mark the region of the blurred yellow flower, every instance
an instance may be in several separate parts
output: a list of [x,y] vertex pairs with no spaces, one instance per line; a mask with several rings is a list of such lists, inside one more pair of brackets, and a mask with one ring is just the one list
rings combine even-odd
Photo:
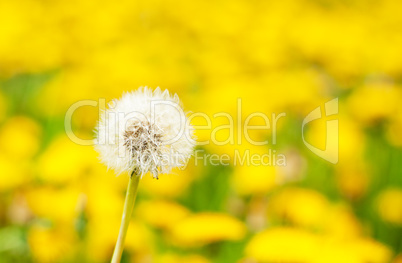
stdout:
[[210,263],[211,261],[200,255],[185,255],[185,256],[173,254],[169,253],[171,254],[166,254],[158,257],[155,259],[155,263],[175,263],[179,262],[198,263]]
[[[102,79],[99,78],[100,73],[94,72],[94,69],[83,67],[72,67],[60,72],[45,84],[40,91],[37,102],[37,106],[40,112],[44,115],[50,117],[58,116],[65,113],[74,103],[84,100],[93,100],[93,102],[98,103],[100,98],[105,99],[109,103],[110,95],[113,91],[120,89],[111,89],[107,92],[99,88],[100,83],[102,83]],[[101,104],[95,106],[87,105],[83,105],[75,110],[72,119],[72,123],[80,128],[93,129],[100,114],[100,110],[104,110]],[[105,77],[106,74],[100,75]]]
[[25,159],[33,157],[38,151],[40,146],[41,126],[33,120],[29,118],[22,116],[16,116],[7,120],[7,121],[3,126],[0,131],[0,147],[3,152],[11,157],[18,159]]
[[224,240],[240,240],[246,235],[246,226],[239,220],[226,214],[218,213],[209,213],[205,212],[205,213],[194,214],[180,221],[170,229],[170,231],[173,241],[183,246],[198,246]]
[[381,218],[385,221],[398,225],[402,225],[402,189],[398,188],[390,188],[381,192],[377,199],[377,206],[378,212]]
[[353,92],[348,99],[348,106],[352,114],[361,122],[367,124],[372,124],[378,121],[392,117],[397,113],[397,107],[402,98],[402,91],[392,83],[386,82],[374,81],[356,89]]
[[[138,218],[142,218],[146,222],[151,225],[158,228],[167,228],[172,226],[182,219],[190,214],[190,211],[186,208],[177,203],[172,201],[160,200],[153,200],[149,201],[142,201],[134,211]],[[164,215],[162,219],[160,215]]]
[[27,191],[26,196],[27,201],[30,209],[35,216],[43,219],[47,219],[55,222],[72,223],[78,215],[79,209],[78,205],[82,197],[79,190],[73,187],[61,188],[62,189],[47,187],[39,187]]
[[233,186],[237,193],[241,195],[260,194],[265,194],[267,193],[279,184],[279,178],[277,169],[275,166],[259,165],[240,165],[235,167],[234,175],[231,178]]
[[[356,160],[360,160],[363,155],[365,145],[364,136],[362,129],[357,122],[353,120],[347,115],[340,114],[339,119],[339,134],[335,133],[330,135],[328,139],[330,142],[336,138],[331,138],[331,136],[337,136],[339,144],[339,150],[338,154],[339,158],[339,164],[342,164],[344,162],[352,163]],[[315,120],[308,125],[308,129],[306,135],[306,141],[307,141],[316,147],[323,150],[326,149],[326,138],[327,134],[326,129],[326,122],[323,120]],[[335,149],[330,148],[332,154],[336,154]],[[344,107],[341,104],[340,107]]]
[[[356,242],[350,244],[350,248],[356,253],[357,253],[360,259],[360,262],[390,262],[391,257],[392,255],[392,251],[386,246],[374,240],[366,238],[367,239],[359,239],[355,241]],[[347,242],[346,245],[348,245]]]
[[303,114],[307,114],[313,107],[317,107],[324,99],[325,94],[320,93],[325,92],[327,83],[325,82],[323,77],[319,72],[308,68],[306,69],[279,71],[268,74],[266,78],[263,82],[264,86],[269,88],[269,92],[264,99],[266,99],[265,103],[271,104],[271,107],[277,111],[291,109]]
[[392,254],[388,248],[382,244],[372,240],[363,238],[347,241],[325,237],[323,237],[319,246],[315,258],[310,262],[325,263],[335,263],[339,262],[352,263],[360,263],[369,262],[384,263],[389,262]]
[[323,233],[333,238],[336,238],[340,240],[349,240],[355,238],[360,237],[363,231],[363,228],[357,217],[353,213],[352,208],[344,204],[338,204],[340,205],[335,205],[330,208],[323,219],[321,226]]
[[29,182],[32,178],[33,174],[31,164],[29,163],[14,160],[3,154],[0,154],[0,165],[1,169],[0,176],[0,192],[9,190],[13,190],[24,184]]
[[353,12],[348,12],[341,8],[334,7],[333,12],[327,12],[326,8],[322,8],[317,2],[309,2],[307,7],[303,8],[303,14],[298,20],[289,30],[292,43],[306,56],[311,60],[316,61],[334,76],[341,80],[348,79],[366,70],[366,64],[363,63],[366,55],[361,45],[362,41],[369,38],[368,34],[365,30],[368,20],[364,16],[360,16]]
[[268,217],[269,218],[273,216],[288,220],[297,225],[309,227],[320,226],[328,211],[330,205],[327,199],[319,192],[313,190],[298,188],[286,188],[274,196],[273,196],[269,204]]
[[128,251],[138,253],[147,253],[151,252],[154,248],[154,238],[153,234],[143,223],[136,221],[131,221],[128,229],[126,243],[126,247]]
[[320,239],[315,235],[303,230],[290,228],[272,228],[257,234],[250,240],[245,249],[245,253],[247,256],[260,262],[313,262],[313,260],[316,256],[320,243]]
[[86,196],[86,204],[85,208],[88,214],[89,220],[96,220],[100,218],[106,218],[110,217],[115,218],[120,218],[120,215],[123,208],[124,196],[124,189],[119,189],[118,185],[118,181],[123,181],[127,184],[128,179],[123,176],[117,178],[105,175],[101,175],[97,176],[96,175],[87,179],[86,183],[86,188],[84,192]]
[[121,219],[118,214],[101,217],[96,218],[98,219],[90,219],[87,229],[86,238],[86,253],[89,259],[96,261],[105,261],[110,260],[112,255],[114,246],[117,239],[118,234],[119,230],[119,224]]
[[312,229],[340,239],[349,239],[360,236],[362,228],[358,220],[354,215],[350,207],[345,204],[339,204],[335,205],[330,203],[322,194],[313,190],[298,188],[286,188],[274,196],[268,204],[268,219],[272,220],[289,221],[294,225]]
[[337,185],[343,195],[352,200],[360,199],[366,192],[370,184],[371,179],[366,167],[365,162],[356,160],[346,160],[343,162],[338,164],[336,168],[336,177]]
[[305,230],[294,228],[277,227],[266,230],[254,236],[247,245],[245,250],[246,256],[259,262],[295,262],[328,263],[344,262],[351,263],[375,262],[382,263],[389,262],[392,254],[390,250],[385,246],[379,243],[369,239],[353,239],[346,242],[341,239],[336,239],[311,233]]
[[[353,162],[353,160],[359,160],[363,154],[365,147],[365,136],[363,132],[362,127],[348,116],[346,115],[340,115],[339,120],[339,156],[340,162],[348,161],[349,162]],[[329,138],[330,140],[333,138]]]
[[194,169],[187,168],[180,172],[180,177],[174,170],[172,174],[161,175],[158,180],[153,179],[152,176],[146,175],[141,179],[141,183],[142,187],[138,190],[155,196],[170,197],[177,197],[183,194],[194,179],[194,174],[190,173]]
[[65,226],[57,226],[57,228],[34,225],[29,229],[28,234],[28,242],[35,262],[51,263],[58,262],[62,262],[66,260],[71,260],[75,253],[77,248],[78,240],[74,230],[71,225]]
[[[55,26],[53,18],[51,14],[41,2],[29,0],[18,0],[16,1],[0,3],[0,17],[2,17],[3,24],[0,34],[0,60],[7,66],[2,69],[2,73],[8,75],[25,72],[41,72],[59,67],[63,62],[63,50],[65,47],[65,36],[61,30]],[[21,41],[21,39],[29,39],[29,41]],[[40,32],[36,28],[41,28]]]
[[60,184],[74,181],[81,177],[89,174],[93,168],[98,162],[96,155],[90,146],[81,146],[74,143],[66,136],[59,136],[53,140],[46,150],[40,156],[37,163],[37,170],[39,178],[46,182],[56,184]]

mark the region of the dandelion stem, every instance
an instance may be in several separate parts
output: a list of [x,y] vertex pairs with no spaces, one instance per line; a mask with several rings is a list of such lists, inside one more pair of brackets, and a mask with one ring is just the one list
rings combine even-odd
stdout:
[[111,263],[120,263],[120,262],[124,247],[124,243],[126,236],[128,227],[130,222],[131,216],[133,210],[137,192],[140,176],[138,176],[133,172],[130,177],[127,189],[122,218],[118,239],[115,247]]

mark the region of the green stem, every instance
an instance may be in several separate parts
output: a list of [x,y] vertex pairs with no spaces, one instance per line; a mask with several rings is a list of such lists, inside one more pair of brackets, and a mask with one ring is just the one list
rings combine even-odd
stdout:
[[127,231],[130,221],[136,197],[140,176],[138,176],[133,172],[130,177],[127,189],[122,218],[118,239],[115,247],[111,263],[120,263],[120,262],[124,247],[124,242],[126,237]]

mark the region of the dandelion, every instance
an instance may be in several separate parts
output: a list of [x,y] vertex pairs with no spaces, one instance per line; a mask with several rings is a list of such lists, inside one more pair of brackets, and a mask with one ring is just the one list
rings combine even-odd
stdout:
[[176,224],[172,224],[169,228],[169,232],[173,242],[179,246],[188,247],[195,246],[193,247],[209,244],[216,242],[229,240],[234,241],[242,240],[246,234],[247,230],[245,224],[238,219],[224,213],[212,212],[203,212],[191,215],[178,220]]
[[153,91],[145,87],[133,92],[123,94],[121,99],[113,101],[103,113],[98,124],[96,145],[95,147],[100,156],[101,161],[118,174],[127,172],[130,176],[119,235],[111,263],[119,262],[123,251],[123,246],[129,222],[133,209],[139,181],[145,174],[149,173],[157,180],[159,175],[169,173],[173,168],[185,166],[193,151],[194,144],[193,137],[193,130],[186,116],[181,107],[180,101],[177,95],[171,96],[167,90],[162,92],[159,88]]

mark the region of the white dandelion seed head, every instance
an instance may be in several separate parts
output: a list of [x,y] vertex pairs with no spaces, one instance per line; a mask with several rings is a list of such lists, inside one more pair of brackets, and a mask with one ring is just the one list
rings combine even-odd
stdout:
[[153,91],[145,86],[133,92],[126,93],[118,100],[112,101],[102,115],[98,123],[95,148],[100,156],[100,160],[109,168],[114,170],[118,174],[125,172],[133,172],[140,176],[150,172],[156,179],[161,174],[169,173],[174,167],[184,167],[193,153],[194,145],[193,127],[188,123],[188,119],[181,107],[181,103],[176,93],[172,97],[167,90],[162,92],[159,88]]

